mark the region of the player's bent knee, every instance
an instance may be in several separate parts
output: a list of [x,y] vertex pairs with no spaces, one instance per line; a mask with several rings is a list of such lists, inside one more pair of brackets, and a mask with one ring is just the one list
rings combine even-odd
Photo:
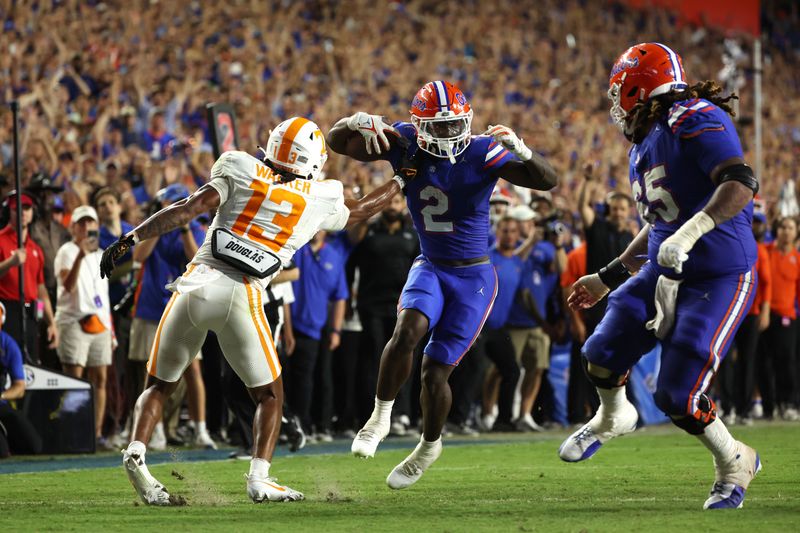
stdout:
[[623,374],[614,373],[613,371],[591,363],[585,355],[581,359],[586,376],[596,387],[606,389],[616,388],[624,385],[630,373],[629,371]]
[[654,395],[655,403],[664,413],[668,415],[674,424],[688,433],[694,435],[702,434],[707,426],[713,422],[716,418],[716,407],[713,401],[705,394],[701,394],[698,400],[695,410],[688,414],[685,403],[686,399],[685,394],[677,397],[659,388]]
[[420,333],[415,326],[407,324],[400,324],[395,330],[391,342],[395,352],[396,351],[403,353],[409,353],[413,351],[425,332]]

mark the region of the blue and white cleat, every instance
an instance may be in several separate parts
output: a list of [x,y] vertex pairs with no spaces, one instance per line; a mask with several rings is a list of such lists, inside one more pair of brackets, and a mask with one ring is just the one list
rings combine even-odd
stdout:
[[749,484],[762,468],[760,457],[756,451],[743,443],[738,442],[738,450],[734,462],[729,465],[722,467],[715,464],[716,474],[716,480],[712,487],[709,497],[704,504],[703,509],[729,509],[742,508],[745,494]]
[[567,438],[561,445],[558,452],[561,459],[567,462],[577,462],[589,459],[597,452],[604,443],[612,438],[635,431],[638,420],[638,412],[632,403],[626,401],[617,411],[613,417],[607,417],[604,412],[604,405],[600,407],[594,417],[587,423]]

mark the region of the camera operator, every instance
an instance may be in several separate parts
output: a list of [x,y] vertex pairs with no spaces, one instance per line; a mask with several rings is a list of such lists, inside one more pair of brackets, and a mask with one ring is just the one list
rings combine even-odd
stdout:
[[99,445],[105,447],[101,432],[105,411],[107,370],[112,358],[112,327],[108,280],[100,278],[100,262],[102,254],[99,246],[98,217],[94,207],[84,205],[76,208],[73,212],[71,225],[72,241],[63,245],[57,252],[54,267],[57,277],[58,296],[56,310],[56,320],[61,341],[56,351],[65,373],[82,379],[85,370],[94,389],[96,434]]

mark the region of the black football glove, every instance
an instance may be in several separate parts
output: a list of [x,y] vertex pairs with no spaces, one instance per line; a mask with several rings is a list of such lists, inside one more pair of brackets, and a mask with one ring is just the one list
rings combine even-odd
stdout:
[[395,174],[402,178],[406,184],[406,185],[415,179],[418,173],[418,160],[419,150],[416,146],[412,154],[409,154],[409,149],[410,143],[408,139],[400,135],[398,142],[402,150],[402,156],[397,166],[393,169]]
[[100,264],[100,268],[101,278],[109,278],[115,267],[117,261],[125,255],[134,245],[133,235],[124,235],[120,237],[121,238],[110,246],[103,252]]

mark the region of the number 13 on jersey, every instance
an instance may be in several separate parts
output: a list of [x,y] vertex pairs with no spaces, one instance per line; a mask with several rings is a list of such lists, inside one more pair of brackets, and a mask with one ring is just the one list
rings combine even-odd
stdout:
[[[241,236],[245,236],[267,247],[276,252],[280,250],[291,236],[306,206],[306,200],[300,195],[282,188],[273,188],[267,196],[269,189],[269,184],[260,180],[251,180],[250,187],[254,192],[244,209],[237,219],[232,229],[233,232]],[[290,211],[286,214],[275,212],[271,221],[279,229],[275,232],[264,232],[266,230],[252,221],[258,213],[265,199],[276,206],[275,211],[282,207],[288,207]]]

